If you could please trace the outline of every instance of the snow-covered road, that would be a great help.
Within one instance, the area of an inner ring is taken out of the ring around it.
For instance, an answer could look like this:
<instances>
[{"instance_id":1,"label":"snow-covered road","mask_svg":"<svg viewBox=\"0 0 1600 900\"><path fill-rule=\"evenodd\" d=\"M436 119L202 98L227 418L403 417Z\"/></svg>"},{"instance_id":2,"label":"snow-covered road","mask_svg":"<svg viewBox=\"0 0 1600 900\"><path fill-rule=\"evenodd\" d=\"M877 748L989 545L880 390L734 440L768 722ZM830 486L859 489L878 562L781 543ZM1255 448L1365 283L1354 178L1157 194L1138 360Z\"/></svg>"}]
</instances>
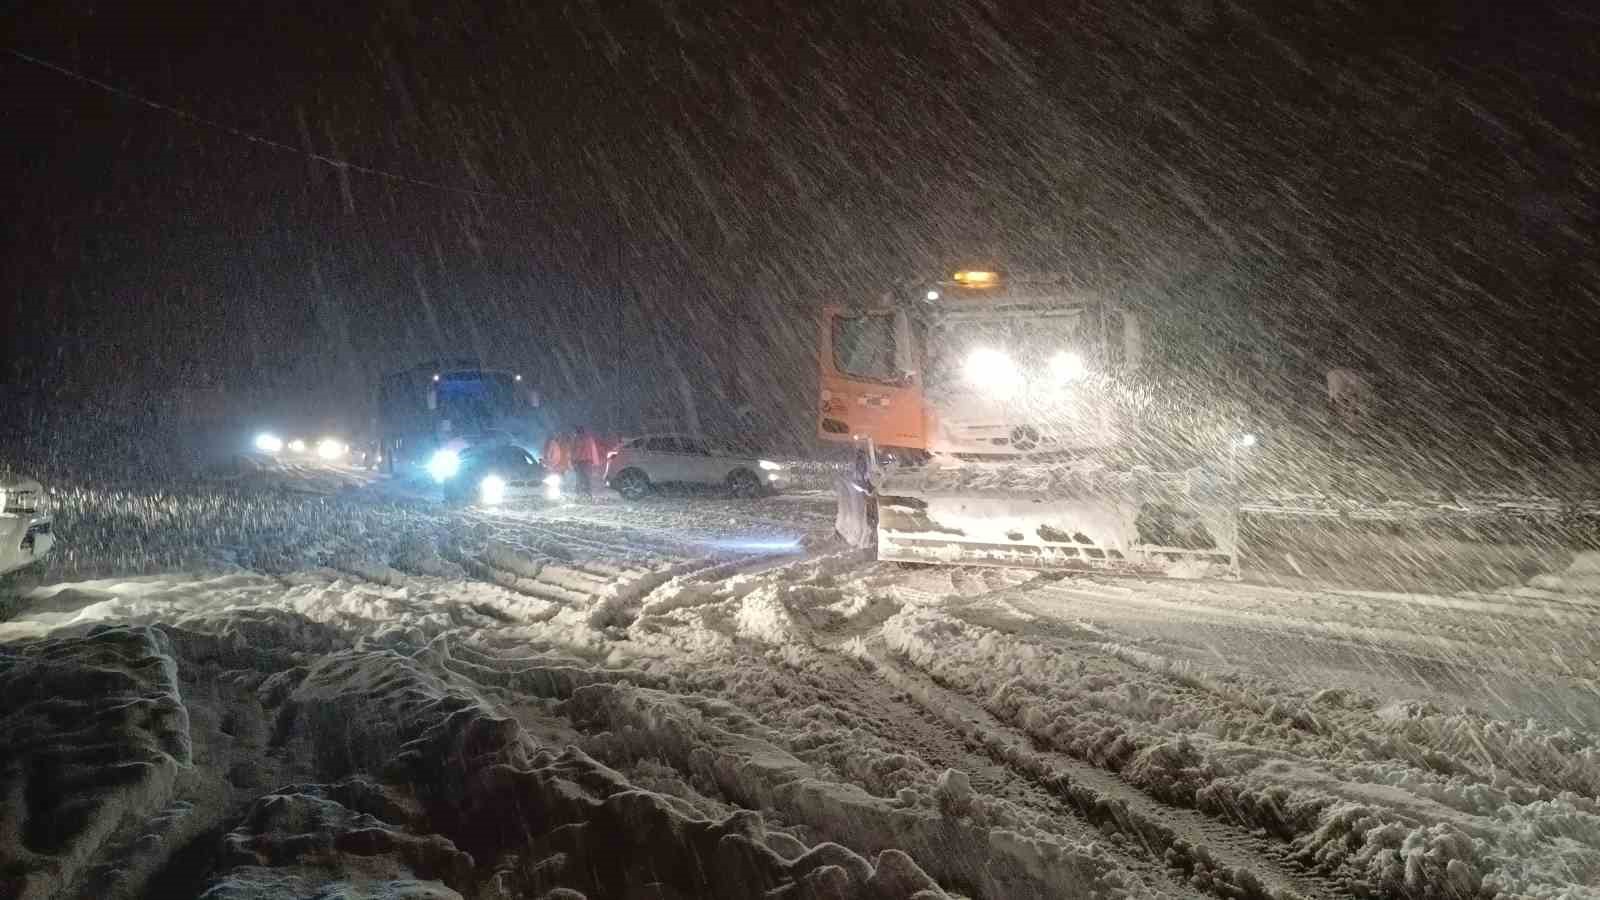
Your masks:
<instances>
[{"instance_id":1,"label":"snow-covered road","mask_svg":"<svg viewBox=\"0 0 1600 900\"><path fill-rule=\"evenodd\" d=\"M1600 896L1600 557L1580 556L1519 586L1445 595L1205 582L1144 582L992 570L900 568L831 546L829 498L806 496L750 502L701 497L456 512L351 479L318 479L321 490L82 491L57 528L78 551L25 589L18 612L0 626L0 895L28 897L1058 897L1103 896L1338 897Z\"/></svg>"}]
</instances>

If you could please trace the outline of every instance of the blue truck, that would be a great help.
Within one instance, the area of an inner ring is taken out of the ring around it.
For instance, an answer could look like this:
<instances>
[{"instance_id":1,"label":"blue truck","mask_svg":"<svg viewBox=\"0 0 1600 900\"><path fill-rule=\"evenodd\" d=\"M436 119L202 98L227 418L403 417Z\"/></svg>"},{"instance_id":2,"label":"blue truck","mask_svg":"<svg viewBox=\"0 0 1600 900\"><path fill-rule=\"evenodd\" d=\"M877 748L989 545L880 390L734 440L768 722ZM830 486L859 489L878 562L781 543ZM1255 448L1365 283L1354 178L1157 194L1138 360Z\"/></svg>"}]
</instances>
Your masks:
<instances>
[{"instance_id":1,"label":"blue truck","mask_svg":"<svg viewBox=\"0 0 1600 900\"><path fill-rule=\"evenodd\" d=\"M383 377L379 387L377 407L377 435L383 470L392 474L409 475L417 472L441 447L496 443L516 445L537 456L550 429L540 395L522 375L510 370L487 368L474 358L443 358L430 360Z\"/></svg>"}]
</instances>

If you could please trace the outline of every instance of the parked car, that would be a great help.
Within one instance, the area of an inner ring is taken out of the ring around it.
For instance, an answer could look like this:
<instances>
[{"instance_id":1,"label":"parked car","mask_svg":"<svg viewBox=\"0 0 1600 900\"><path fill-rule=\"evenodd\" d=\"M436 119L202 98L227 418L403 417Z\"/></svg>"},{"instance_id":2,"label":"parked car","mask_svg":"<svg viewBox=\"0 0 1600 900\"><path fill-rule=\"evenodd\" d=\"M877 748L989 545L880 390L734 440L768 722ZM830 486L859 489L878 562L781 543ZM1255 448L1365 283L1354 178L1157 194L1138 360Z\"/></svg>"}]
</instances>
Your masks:
<instances>
[{"instance_id":1,"label":"parked car","mask_svg":"<svg viewBox=\"0 0 1600 900\"><path fill-rule=\"evenodd\" d=\"M782 491L787 475L779 464L696 437L679 434L658 434L629 438L608 454L604 482L627 499L639 499L661 485L685 485L726 488L736 496L751 497Z\"/></svg>"},{"instance_id":2,"label":"parked car","mask_svg":"<svg viewBox=\"0 0 1600 900\"><path fill-rule=\"evenodd\" d=\"M49 554L54 544L47 493L38 481L10 473L0 467L0 575L42 560Z\"/></svg>"},{"instance_id":3,"label":"parked car","mask_svg":"<svg viewBox=\"0 0 1600 900\"><path fill-rule=\"evenodd\" d=\"M429 461L429 469L443 486L447 501L455 503L477 503L493 505L520 500L537 499L560 499L560 477L551 473L524 448L510 444L496 443L470 447L460 450L442 449Z\"/></svg>"}]
</instances>

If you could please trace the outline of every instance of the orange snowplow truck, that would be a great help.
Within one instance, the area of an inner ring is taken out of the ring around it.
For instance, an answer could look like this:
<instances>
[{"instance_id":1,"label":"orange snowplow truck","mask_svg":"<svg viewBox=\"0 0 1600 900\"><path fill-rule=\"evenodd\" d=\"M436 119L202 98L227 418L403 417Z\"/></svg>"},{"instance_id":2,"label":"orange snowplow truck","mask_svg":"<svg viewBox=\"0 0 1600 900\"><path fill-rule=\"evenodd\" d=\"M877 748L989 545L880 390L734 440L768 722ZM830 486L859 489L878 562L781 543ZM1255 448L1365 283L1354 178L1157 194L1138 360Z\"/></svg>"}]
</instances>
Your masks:
<instances>
[{"instance_id":1,"label":"orange snowplow truck","mask_svg":"<svg viewBox=\"0 0 1600 900\"><path fill-rule=\"evenodd\" d=\"M967 270L936 282L907 286L872 306L825 308L820 323L818 434L821 441L869 447L883 464L876 471L878 557L889 560L1041 568L1122 570L1167 575L1232 573L1237 569L1237 505L1227 488L1206 472L1159 472L1126 462L1125 446L1134 394L1126 381L1143 361L1143 329L1138 315L1053 277L1004 277L996 272Z\"/></svg>"}]
</instances>

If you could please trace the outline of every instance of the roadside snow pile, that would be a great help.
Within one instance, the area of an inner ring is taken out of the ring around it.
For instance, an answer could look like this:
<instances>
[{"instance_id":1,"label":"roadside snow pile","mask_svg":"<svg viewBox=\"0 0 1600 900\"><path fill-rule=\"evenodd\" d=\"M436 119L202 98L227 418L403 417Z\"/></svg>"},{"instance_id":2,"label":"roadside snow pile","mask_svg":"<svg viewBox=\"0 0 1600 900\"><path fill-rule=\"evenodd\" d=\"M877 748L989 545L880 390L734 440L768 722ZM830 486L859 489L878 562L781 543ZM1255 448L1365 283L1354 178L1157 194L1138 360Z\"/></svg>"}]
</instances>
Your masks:
<instances>
[{"instance_id":1,"label":"roadside snow pile","mask_svg":"<svg viewBox=\"0 0 1600 900\"><path fill-rule=\"evenodd\" d=\"M413 800L359 777L328 785L288 785L249 804L238 825L226 834L216 861L218 872L203 896L208 900L294 900L315 896L408 900L459 900L472 884L473 859L440 835L414 835L406 826L423 818Z\"/></svg>"},{"instance_id":2,"label":"roadside snow pile","mask_svg":"<svg viewBox=\"0 0 1600 900\"><path fill-rule=\"evenodd\" d=\"M180 769L192 763L188 716L180 695L172 646L163 634L147 627L107 629L84 639L53 639L20 646L0 645L0 796L8 798L0 811L0 893L23 900L63 896L108 845L120 823L147 820L171 800Z\"/></svg>"},{"instance_id":3,"label":"roadside snow pile","mask_svg":"<svg viewBox=\"0 0 1600 900\"><path fill-rule=\"evenodd\" d=\"M472 654L460 658L441 642L412 651L352 648L319 655L302 666L199 633L135 625L5 647L0 662L0 712L9 736L4 748L5 796L28 799L5 807L2 854L6 896L36 898L84 895L99 873L121 872L117 895L136 896L161 884L161 895L217 898L339 896L428 898L599 897L634 895L693 897L939 898L947 895L906 855L883 841L936 820L897 811L853 788L814 780L800 762L770 744L709 725L668 693L560 676L560 669ZM525 687L541 686L580 725L604 725L595 746L634 749L681 763L683 771L740 797L811 819L814 827L868 839L869 857L832 842L802 842L751 810L709 820L680 798L643 790L576 747L548 748L484 697L515 670ZM217 771L224 743L261 740L300 777L273 786L231 768ZM211 706L217 683L247 690L265 728L244 728L238 701ZM885 827L903 814L914 820L900 829ZM485 675L489 688L459 673ZM117 858L138 866L105 867ZM236 788L260 782L253 794Z\"/></svg>"},{"instance_id":4,"label":"roadside snow pile","mask_svg":"<svg viewBox=\"0 0 1600 900\"><path fill-rule=\"evenodd\" d=\"M1578 554L1563 573L1538 575L1529 580L1529 587L1561 594L1590 596L1600 602L1600 551L1586 551Z\"/></svg>"}]
</instances>

